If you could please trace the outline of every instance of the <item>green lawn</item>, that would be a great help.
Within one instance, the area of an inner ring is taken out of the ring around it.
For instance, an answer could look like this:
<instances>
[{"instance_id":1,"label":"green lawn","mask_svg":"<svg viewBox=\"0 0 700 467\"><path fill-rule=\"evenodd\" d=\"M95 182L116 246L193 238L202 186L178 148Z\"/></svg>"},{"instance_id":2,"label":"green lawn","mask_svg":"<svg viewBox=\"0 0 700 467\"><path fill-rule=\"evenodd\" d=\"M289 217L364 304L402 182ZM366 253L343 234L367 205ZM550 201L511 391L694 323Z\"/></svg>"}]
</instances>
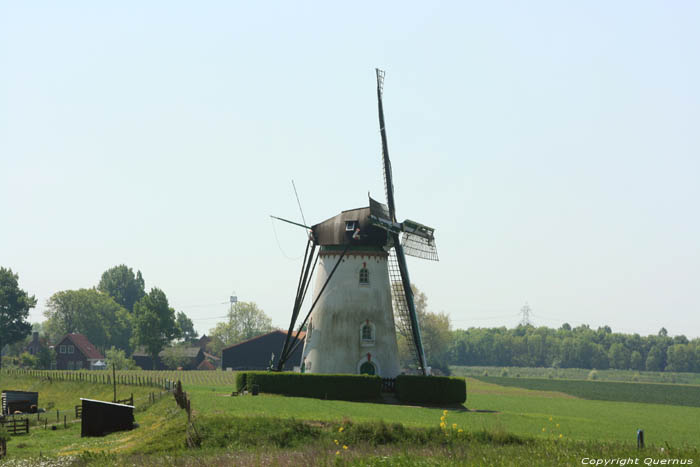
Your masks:
<instances>
[{"instance_id":1,"label":"green lawn","mask_svg":"<svg viewBox=\"0 0 700 467\"><path fill-rule=\"evenodd\" d=\"M168 396L136 413L139 428L98 438L81 438L79 422L55 431L33 428L29 435L13 437L9 444L9 465L25 465L18 460L25 459L31 464L41 455L54 457L77 456L83 461L97 465L238 465L242 464L321 465L445 465L468 464L491 465L522 465L537 460L538 465L559 465L578 464L583 456L622 457L637 455L634 443L637 428L645 429L648 449L644 454L655 458L669 456L667 441L674 454L700 462L700 408L633 402L587 400L564 393L493 384L468 378L468 410L449 409L446 421L452 435L443 435L438 427L444 410L437 408L322 400L269 395L232 397L228 380L209 380L197 385L195 375L184 387L191 397L195 425L201 449L185 449L187 417ZM66 382L47 382L37 378L7 378L4 374L0 386L16 389L39 389L41 398L71 407L79 396L110 400L111 386ZM154 388L125 385L119 392L143 396ZM343 433L338 430L341 425L347 427Z\"/></svg>"},{"instance_id":2,"label":"green lawn","mask_svg":"<svg viewBox=\"0 0 700 467\"><path fill-rule=\"evenodd\" d=\"M637 429L644 429L649 443L683 445L700 447L700 408L626 402L599 401L579 399L566 394L548 391L537 391L496 385L469 378L467 382L468 392L467 406L471 411L449 411L449 422L470 430L481 429L502 430L521 435L543 438L558 438L560 433L566 439L619 441L633 443ZM269 395L231 397L213 387L191 389L192 407L198 412L211 414L228 413L240 416L271 416L323 421L340 421L347 417L357 422L383 420L389 423L399 422L407 426L423 427L439 425L442 409L407 406L320 400ZM494 413L474 412L479 410L494 411Z\"/></svg>"}]
</instances>

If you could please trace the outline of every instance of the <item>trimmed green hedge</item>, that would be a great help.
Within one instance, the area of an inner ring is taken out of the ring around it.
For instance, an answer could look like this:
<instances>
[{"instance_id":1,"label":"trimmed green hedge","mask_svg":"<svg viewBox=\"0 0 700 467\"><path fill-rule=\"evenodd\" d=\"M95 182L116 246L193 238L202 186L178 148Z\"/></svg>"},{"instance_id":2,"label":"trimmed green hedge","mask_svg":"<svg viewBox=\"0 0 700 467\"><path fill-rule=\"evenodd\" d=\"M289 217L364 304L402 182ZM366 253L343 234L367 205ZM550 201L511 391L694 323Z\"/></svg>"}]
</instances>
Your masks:
<instances>
[{"instance_id":1,"label":"trimmed green hedge","mask_svg":"<svg viewBox=\"0 0 700 467\"><path fill-rule=\"evenodd\" d=\"M380 376L355 375L306 374L290 372L249 371L247 372L239 372L236 376L236 390L241 391L244 386L250 391L253 385L257 385L260 392L302 397L310 397L326 399L347 400L371 400L380 398L382 382Z\"/></svg>"},{"instance_id":2,"label":"trimmed green hedge","mask_svg":"<svg viewBox=\"0 0 700 467\"><path fill-rule=\"evenodd\" d=\"M466 400L466 382L464 378L452 377L426 376L408 375L399 375L396 379L396 390L398 399L403 402L451 403L464 403Z\"/></svg>"}]
</instances>

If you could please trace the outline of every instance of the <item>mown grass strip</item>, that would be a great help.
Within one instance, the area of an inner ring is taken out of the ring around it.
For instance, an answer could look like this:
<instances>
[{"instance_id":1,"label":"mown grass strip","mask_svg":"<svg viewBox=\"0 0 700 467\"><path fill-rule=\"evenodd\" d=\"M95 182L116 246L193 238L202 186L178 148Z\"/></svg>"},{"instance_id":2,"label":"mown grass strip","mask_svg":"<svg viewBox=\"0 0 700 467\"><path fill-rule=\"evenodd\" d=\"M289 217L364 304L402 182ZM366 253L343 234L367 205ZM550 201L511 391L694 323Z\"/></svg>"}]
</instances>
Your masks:
<instances>
[{"instance_id":1,"label":"mown grass strip","mask_svg":"<svg viewBox=\"0 0 700 467\"><path fill-rule=\"evenodd\" d=\"M695 407L700 407L700 386L647 383L636 383L601 381L559 380L495 377L480 376L475 378L481 381L501 386L514 387L532 390L560 392L584 399L593 400L646 403Z\"/></svg>"}]
</instances>

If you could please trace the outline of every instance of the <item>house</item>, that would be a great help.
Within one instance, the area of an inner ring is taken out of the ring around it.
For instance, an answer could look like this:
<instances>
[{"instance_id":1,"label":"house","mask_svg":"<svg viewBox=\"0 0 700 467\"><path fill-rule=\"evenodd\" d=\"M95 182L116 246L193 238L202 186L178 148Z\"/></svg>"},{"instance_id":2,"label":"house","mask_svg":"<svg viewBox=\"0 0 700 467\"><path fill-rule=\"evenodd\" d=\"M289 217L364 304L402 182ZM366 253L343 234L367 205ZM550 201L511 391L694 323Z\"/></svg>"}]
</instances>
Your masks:
<instances>
[{"instance_id":1,"label":"house","mask_svg":"<svg viewBox=\"0 0 700 467\"><path fill-rule=\"evenodd\" d=\"M201 338L193 342L193 345L199 346L200 347L204 350L206 351L206 348L208 344L212 341L212 338L202 334Z\"/></svg>"},{"instance_id":2,"label":"house","mask_svg":"<svg viewBox=\"0 0 700 467\"><path fill-rule=\"evenodd\" d=\"M187 361L181 368L185 370L195 370L205 358L202 348L195 346L194 347L174 348L169 348L161 351L156 358L155 370L162 370L167 369L163 362L163 358L170 349L175 349L179 352L183 352L183 358ZM135 361L136 365L145 370L150 370L154 369L152 358L142 346L133 353L131 358Z\"/></svg>"},{"instance_id":3,"label":"house","mask_svg":"<svg viewBox=\"0 0 700 467\"><path fill-rule=\"evenodd\" d=\"M32 334L32 339L28 345L26 346L24 350L32 355L38 355L41 348L45 346L45 342L41 342L45 339L39 339L39 332L35 331Z\"/></svg>"},{"instance_id":4,"label":"house","mask_svg":"<svg viewBox=\"0 0 700 467\"><path fill-rule=\"evenodd\" d=\"M75 333L65 335L54 348L56 352L56 368L59 370L69 370L92 369L94 364L105 358L89 340L84 334Z\"/></svg>"},{"instance_id":5,"label":"house","mask_svg":"<svg viewBox=\"0 0 700 467\"><path fill-rule=\"evenodd\" d=\"M228 347L224 348L222 352L222 368L236 370L265 370L269 368L271 359L273 359L273 365L276 366L287 335L287 331L277 330L272 332L258 336ZM300 343L285 364L284 370L290 371L301 365L301 358L304 342L306 332L301 332L299 336Z\"/></svg>"}]
</instances>

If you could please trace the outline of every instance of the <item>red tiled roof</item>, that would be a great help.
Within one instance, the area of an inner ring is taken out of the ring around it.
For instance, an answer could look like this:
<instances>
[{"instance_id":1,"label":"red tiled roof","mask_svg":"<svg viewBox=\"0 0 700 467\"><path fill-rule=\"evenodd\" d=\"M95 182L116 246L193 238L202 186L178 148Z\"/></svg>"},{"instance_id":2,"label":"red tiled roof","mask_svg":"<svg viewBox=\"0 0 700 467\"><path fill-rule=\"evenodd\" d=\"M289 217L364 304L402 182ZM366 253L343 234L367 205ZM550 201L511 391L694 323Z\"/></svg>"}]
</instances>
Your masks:
<instances>
[{"instance_id":1,"label":"red tiled roof","mask_svg":"<svg viewBox=\"0 0 700 467\"><path fill-rule=\"evenodd\" d=\"M271 332L257 336L235 344L225 347L222 351L250 342L258 339L272 334L279 333L285 335L289 332L285 330L276 330ZM299 340L303 340L305 338L306 332L301 330L298 337ZM293 331L292 338L296 335L296 331Z\"/></svg>"},{"instance_id":2,"label":"red tiled roof","mask_svg":"<svg viewBox=\"0 0 700 467\"><path fill-rule=\"evenodd\" d=\"M198 365L197 370L215 370L216 368L212 363L205 359Z\"/></svg>"},{"instance_id":3,"label":"red tiled roof","mask_svg":"<svg viewBox=\"0 0 700 467\"><path fill-rule=\"evenodd\" d=\"M103 359L105 358L97 349L88 339L87 337L82 334L78 333L74 333L72 334L67 334L59 343L67 339L71 340L71 341L81 352L87 359Z\"/></svg>"}]
</instances>

